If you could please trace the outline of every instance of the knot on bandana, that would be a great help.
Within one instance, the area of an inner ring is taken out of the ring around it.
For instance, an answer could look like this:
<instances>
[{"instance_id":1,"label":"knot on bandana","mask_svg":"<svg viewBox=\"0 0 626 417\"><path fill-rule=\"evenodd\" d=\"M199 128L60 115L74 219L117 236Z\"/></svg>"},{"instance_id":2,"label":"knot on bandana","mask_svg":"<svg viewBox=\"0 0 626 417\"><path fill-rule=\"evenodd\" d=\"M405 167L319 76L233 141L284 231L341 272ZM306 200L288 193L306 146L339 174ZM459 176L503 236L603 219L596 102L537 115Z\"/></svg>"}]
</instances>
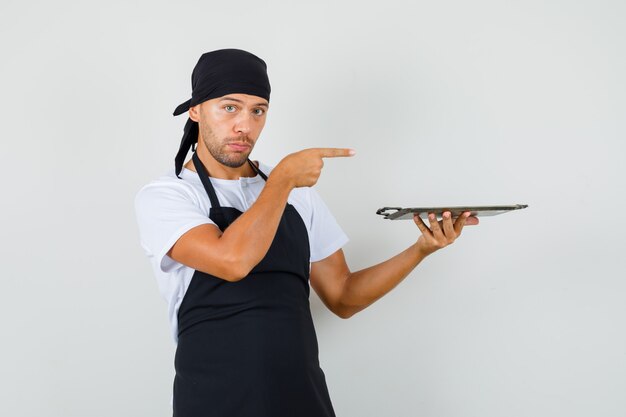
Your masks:
<instances>
[{"instance_id":1,"label":"knot on bandana","mask_svg":"<svg viewBox=\"0 0 626 417\"><path fill-rule=\"evenodd\" d=\"M243 50L235 49L223 49L205 53L201 56L193 70L191 79L192 85L192 98L176 107L173 115L177 116L189 110L189 108L211 99L234 93L248 94L260 97L269 101L271 89L267 73L267 65L263 60L253 54ZM175 172L177 177L182 170L182 166L190 148L197 142L199 130L198 123L188 118L185 127L179 150L175 158Z\"/></svg>"}]
</instances>

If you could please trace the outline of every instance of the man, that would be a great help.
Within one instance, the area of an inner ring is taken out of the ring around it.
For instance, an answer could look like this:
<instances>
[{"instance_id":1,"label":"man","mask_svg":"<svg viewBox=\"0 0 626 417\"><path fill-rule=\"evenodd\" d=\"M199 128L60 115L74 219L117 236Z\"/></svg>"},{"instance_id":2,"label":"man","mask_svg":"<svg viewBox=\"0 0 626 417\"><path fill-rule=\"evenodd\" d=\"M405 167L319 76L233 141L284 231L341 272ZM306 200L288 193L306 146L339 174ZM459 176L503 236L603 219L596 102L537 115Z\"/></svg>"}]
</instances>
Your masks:
<instances>
[{"instance_id":1,"label":"man","mask_svg":"<svg viewBox=\"0 0 626 417\"><path fill-rule=\"evenodd\" d=\"M335 415L318 358L317 342L308 301L311 286L327 307L338 316L346 319L373 303L397 285L423 258L455 241L466 223L475 225L478 220L465 213L453 222L448 212L440 223L431 215L429 229L418 216L414 219L421 233L415 244L391 259L361 271L350 272L341 249L348 240L313 187L320 176L324 158L353 156L352 149L310 148L287 156L274 168L248 160L264 126L269 106L270 86L264 61L250 53L232 48L203 53L192 74L192 98L176 108L175 115L187 112L189 116L173 171L141 188L135 200L142 245L151 259L162 293L168 301L173 335L177 342L173 404L175 417L214 416L322 417ZM191 159L183 164L189 149L198 143Z\"/></svg>"}]
</instances>

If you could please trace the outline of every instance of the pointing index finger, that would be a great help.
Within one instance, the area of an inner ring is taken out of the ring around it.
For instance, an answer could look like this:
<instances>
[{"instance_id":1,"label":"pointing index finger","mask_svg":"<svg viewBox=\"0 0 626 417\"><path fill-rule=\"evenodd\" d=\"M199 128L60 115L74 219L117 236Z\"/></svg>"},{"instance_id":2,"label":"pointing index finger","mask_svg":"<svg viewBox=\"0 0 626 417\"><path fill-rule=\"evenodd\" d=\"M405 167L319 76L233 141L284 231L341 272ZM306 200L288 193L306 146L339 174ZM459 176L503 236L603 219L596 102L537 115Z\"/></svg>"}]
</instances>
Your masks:
<instances>
[{"instance_id":1,"label":"pointing index finger","mask_svg":"<svg viewBox=\"0 0 626 417\"><path fill-rule=\"evenodd\" d=\"M354 149L342 148L318 148L319 154L320 152L320 157L326 158L335 157L348 157L352 156L356 153Z\"/></svg>"}]
</instances>

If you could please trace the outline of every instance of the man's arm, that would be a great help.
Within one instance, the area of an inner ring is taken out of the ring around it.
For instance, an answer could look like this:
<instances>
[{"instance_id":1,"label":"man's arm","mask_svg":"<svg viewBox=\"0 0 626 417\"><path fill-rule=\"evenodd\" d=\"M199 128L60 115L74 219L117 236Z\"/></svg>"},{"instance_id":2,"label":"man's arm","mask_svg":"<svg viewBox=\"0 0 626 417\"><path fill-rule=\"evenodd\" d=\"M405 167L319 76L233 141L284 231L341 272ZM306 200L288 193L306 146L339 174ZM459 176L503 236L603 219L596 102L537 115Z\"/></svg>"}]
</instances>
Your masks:
<instances>
[{"instance_id":1,"label":"man's arm","mask_svg":"<svg viewBox=\"0 0 626 417\"><path fill-rule=\"evenodd\" d=\"M181 236L167 253L172 259L189 267L231 281L242 280L265 256L273 240L289 194L294 187L313 186L317 181L323 166L322 158L330 157L351 156L353 152L347 149L318 148L305 150L287 156L274 168L263 190L254 204L222 233L216 226L205 224L191 229Z\"/></svg>"},{"instance_id":2,"label":"man's arm","mask_svg":"<svg viewBox=\"0 0 626 417\"><path fill-rule=\"evenodd\" d=\"M478 219L473 217L469 218L469 212L464 213L453 223L449 212L445 212L443 221L437 222L434 215L429 216L431 228L429 229L417 215L413 218L422 234L416 243L397 255L381 263L353 273L349 269L341 249L323 260L311 264L310 282L313 288L327 307L341 318L348 318L367 307L387 293L397 285L428 255L454 242L460 235L465 224L478 224Z\"/></svg>"},{"instance_id":3,"label":"man's arm","mask_svg":"<svg viewBox=\"0 0 626 417\"><path fill-rule=\"evenodd\" d=\"M278 176L272 176L269 180L255 203L222 233L216 225L206 224L195 227L183 234L172 247L168 254L172 259L189 267L231 281L238 281L247 275L254 265L258 264L269 248L275 234L287 200L291 187Z\"/></svg>"}]
</instances>

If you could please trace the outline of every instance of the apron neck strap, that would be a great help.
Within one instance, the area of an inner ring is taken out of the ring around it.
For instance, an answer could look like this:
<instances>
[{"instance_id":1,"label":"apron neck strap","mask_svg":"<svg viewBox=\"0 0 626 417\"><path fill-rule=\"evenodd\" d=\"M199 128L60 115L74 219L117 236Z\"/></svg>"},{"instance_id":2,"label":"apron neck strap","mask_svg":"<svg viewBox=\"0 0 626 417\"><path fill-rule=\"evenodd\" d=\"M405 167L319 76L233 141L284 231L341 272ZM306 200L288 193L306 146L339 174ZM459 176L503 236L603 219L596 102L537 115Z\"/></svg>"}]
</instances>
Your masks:
<instances>
[{"instance_id":1,"label":"apron neck strap","mask_svg":"<svg viewBox=\"0 0 626 417\"><path fill-rule=\"evenodd\" d=\"M193 163L198 174L202 182L210 200L212 207L216 209L220 209L221 207L214 189L212 185L207 172L196 153L198 152L194 152L192 158Z\"/></svg>"},{"instance_id":2,"label":"apron neck strap","mask_svg":"<svg viewBox=\"0 0 626 417\"><path fill-rule=\"evenodd\" d=\"M211 206L217 209L221 208L215 191L208 174L204 166L197 155L197 152L194 152L192 158L193 163L198 174L202 182L211 202ZM267 181L268 177L249 159L247 161L254 171L263 178L263 180Z\"/></svg>"},{"instance_id":3,"label":"apron neck strap","mask_svg":"<svg viewBox=\"0 0 626 417\"><path fill-rule=\"evenodd\" d=\"M262 177L264 181L267 181L268 178L249 158L248 161L249 164L256 173Z\"/></svg>"}]
</instances>

